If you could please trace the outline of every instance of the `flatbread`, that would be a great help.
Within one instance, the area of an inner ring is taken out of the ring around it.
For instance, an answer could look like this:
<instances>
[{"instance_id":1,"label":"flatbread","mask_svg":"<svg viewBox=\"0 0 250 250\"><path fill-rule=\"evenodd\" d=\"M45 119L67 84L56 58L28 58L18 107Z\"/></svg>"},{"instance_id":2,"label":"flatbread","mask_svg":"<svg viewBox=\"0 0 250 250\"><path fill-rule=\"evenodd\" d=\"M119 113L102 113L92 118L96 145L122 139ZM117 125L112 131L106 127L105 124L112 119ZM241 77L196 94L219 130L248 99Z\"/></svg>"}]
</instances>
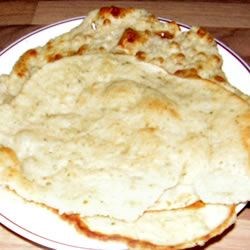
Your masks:
<instances>
[{"instance_id":1,"label":"flatbread","mask_svg":"<svg viewBox=\"0 0 250 250\"><path fill-rule=\"evenodd\" d=\"M177 24L160 22L147 11L129 8L105 7L90 13L80 26L48 42L45 46L29 50L20 58L9 75L0 75L0 185L14 191L24 199L56 210L66 220L74 223L89 236L105 240L125 241L132 249L178 249L204 244L208 239L220 233L235 221L235 204L250 200L250 106L249 97L234 89L227 81L222 69L222 61L213 38L203 29L195 27L186 32L181 32Z\"/></svg>"},{"instance_id":2,"label":"flatbread","mask_svg":"<svg viewBox=\"0 0 250 250\"><path fill-rule=\"evenodd\" d=\"M134 55L139 59L159 66L171 73L186 77L199 77L215 81L232 89L232 87L226 82L226 78L222 70L222 59L219 53L215 42L211 35L201 28L195 27L186 32L181 32L180 28L176 23L172 22L167 23L161 22L150 13L142 9L106 7L90 12L81 24L69 32L51 40L42 47L32 48L22 55L15 65L10 75L4 75L0 76L0 103L6 102L18 93L27 79L28 79L38 70L45 65L52 62L63 58L87 53L100 52L120 53Z\"/></svg>"},{"instance_id":3,"label":"flatbread","mask_svg":"<svg viewBox=\"0 0 250 250\"><path fill-rule=\"evenodd\" d=\"M94 54L67 58L47 65L35 74L25 85L21 92L12 102L0 106L0 115L4 118L0 124L0 134L3 145L14 150L20 163L17 167L3 162L1 182L17 192L27 199L46 204L57 209L61 212L72 212L91 216L100 214L126 220L134 220L157 201L165 190L175 186L182 177L185 183L192 186L194 192L203 202L233 204L249 200L250 191L248 134L249 130L249 104L240 98L214 83L199 79L185 79L170 75L157 66L138 61L132 56L105 54ZM6 155L6 150L2 148L3 160ZM206 181L200 182L205 175ZM221 125L227 122L227 128ZM17 172L13 177L12 171Z\"/></svg>"},{"instance_id":4,"label":"flatbread","mask_svg":"<svg viewBox=\"0 0 250 250\"><path fill-rule=\"evenodd\" d=\"M90 237L103 240L112 240L124 242L127 244L130 250L157 250L182 249L204 244L213 237L220 234L234 222L236 218L234 206L216 205L206 205L200 202L197 202L192 206L181 209L167 211L153 212L146 212L136 222L127 223L105 217L80 217L76 215L64 215L63 218L76 225L77 229Z\"/></svg>"},{"instance_id":5,"label":"flatbread","mask_svg":"<svg viewBox=\"0 0 250 250\"><path fill-rule=\"evenodd\" d=\"M160 23L152 14L143 9L123 8L119 8L113 7L107 8L102 8L91 11L81 24L69 32L65 33L58 37L49 41L43 47L32 48L23 54L16 63L10 75L2 75L0 78L0 103L8 100L19 92L26 80L30 78L35 72L48 63L70 56L79 55L90 52L111 51L117 44L126 28L131 27L135 27L143 30L147 29L152 30L165 30L174 34L180 30L177 25L173 23L169 24Z\"/></svg>"},{"instance_id":6,"label":"flatbread","mask_svg":"<svg viewBox=\"0 0 250 250\"><path fill-rule=\"evenodd\" d=\"M200 199L199 195L197 195L192 184L185 184L183 178L181 178L176 186L175 186L164 191L164 192L154 204L150 207L149 207L147 211L156 211L171 210L186 207L199 201Z\"/></svg>"},{"instance_id":7,"label":"flatbread","mask_svg":"<svg viewBox=\"0 0 250 250\"><path fill-rule=\"evenodd\" d=\"M0 122L0 140L4 146L1 150L3 160L2 165L3 171L0 178L2 182L28 200L36 201L57 209L62 213L69 212L84 214L88 216L99 215L107 215L115 218L127 220L135 220L150 206L157 200L164 190L177 184L182 169L181 156L182 152L175 147L183 140L185 130L181 128L181 120L173 102L156 89L162 84L161 76L165 77L165 72L156 66L137 61L134 57L126 56L117 56L110 54L91 55L70 57L47 65L31 77L24 87L19 95L8 104L0 105L0 116L5 118ZM4 161L5 157L15 154L20 164L10 166ZM12 171L17 173L13 176L9 176Z\"/></svg>"},{"instance_id":8,"label":"flatbread","mask_svg":"<svg viewBox=\"0 0 250 250\"><path fill-rule=\"evenodd\" d=\"M200 134L192 131L183 143L184 150L188 155L190 152L190 156L186 155L185 165L182 171L182 175L178 182L179 183L175 186L166 190L162 195L149 210L155 211L164 210L168 210L186 207L200 200L201 199L192 182L199 178L200 167L205 169L209 165L211 148L208 139L208 135L204 136ZM209 124L205 116L203 122L205 122L204 126L202 130L209 134ZM194 121L188 121L188 123L193 124Z\"/></svg>"}]
</instances>

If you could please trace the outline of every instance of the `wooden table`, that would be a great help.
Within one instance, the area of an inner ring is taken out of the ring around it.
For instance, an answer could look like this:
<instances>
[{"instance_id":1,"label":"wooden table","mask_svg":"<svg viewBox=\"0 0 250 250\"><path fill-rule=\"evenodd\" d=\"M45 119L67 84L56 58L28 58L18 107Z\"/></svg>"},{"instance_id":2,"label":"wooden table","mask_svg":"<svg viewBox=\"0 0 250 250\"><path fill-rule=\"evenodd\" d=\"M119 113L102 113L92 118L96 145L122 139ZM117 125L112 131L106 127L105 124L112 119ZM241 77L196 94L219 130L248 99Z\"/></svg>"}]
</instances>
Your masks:
<instances>
[{"instance_id":1,"label":"wooden table","mask_svg":"<svg viewBox=\"0 0 250 250\"><path fill-rule=\"evenodd\" d=\"M237 0L219 1L214 0L206 1L145 1L139 0L137 1L38 1L0 1L0 51L18 38L36 29L48 24L64 19L72 17L85 15L91 10L104 5L129 6L144 8L158 16L166 17L184 23L191 25L198 25L204 27L220 40L237 52L249 65L250 61L250 1ZM208 245L206 249L213 250L246 250L250 249L250 205L249 204L240 215L237 224L229 229L224 235ZM44 249L24 239L0 225L0 250L9 250Z\"/></svg>"}]
</instances>

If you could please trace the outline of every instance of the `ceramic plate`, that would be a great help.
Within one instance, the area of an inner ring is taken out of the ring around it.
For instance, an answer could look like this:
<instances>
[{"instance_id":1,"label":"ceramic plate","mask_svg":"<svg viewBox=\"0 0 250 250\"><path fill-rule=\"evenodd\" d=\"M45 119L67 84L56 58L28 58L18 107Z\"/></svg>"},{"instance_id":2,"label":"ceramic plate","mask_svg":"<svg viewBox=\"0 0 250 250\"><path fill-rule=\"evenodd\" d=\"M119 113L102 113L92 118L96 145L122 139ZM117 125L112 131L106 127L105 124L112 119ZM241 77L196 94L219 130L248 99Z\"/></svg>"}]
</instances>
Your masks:
<instances>
[{"instance_id":1,"label":"ceramic plate","mask_svg":"<svg viewBox=\"0 0 250 250\"><path fill-rule=\"evenodd\" d=\"M93 250L100 249L104 250L109 249L109 250L126 249L126 245L101 242L86 238L81 234L77 233L73 226L70 226L65 222L59 219L57 215L48 210L29 203L25 203L22 199L10 192L0 188L0 222L8 228L18 234L34 242L53 249L68 250L78 249ZM76 17L76 18L65 20L45 27L29 34L21 38L2 51L0 54L0 74L4 73L8 74L11 70L14 64L24 52L31 48L44 45L50 39L68 31L81 23L84 17ZM217 41L219 50L223 58L224 62L223 68L229 81L236 87L245 93L250 94L250 86L249 67L236 53L219 41ZM187 30L189 27L183 24L180 24L183 30ZM238 207L239 212L244 206L244 204ZM165 22L170 20L160 18L161 21Z\"/></svg>"}]
</instances>

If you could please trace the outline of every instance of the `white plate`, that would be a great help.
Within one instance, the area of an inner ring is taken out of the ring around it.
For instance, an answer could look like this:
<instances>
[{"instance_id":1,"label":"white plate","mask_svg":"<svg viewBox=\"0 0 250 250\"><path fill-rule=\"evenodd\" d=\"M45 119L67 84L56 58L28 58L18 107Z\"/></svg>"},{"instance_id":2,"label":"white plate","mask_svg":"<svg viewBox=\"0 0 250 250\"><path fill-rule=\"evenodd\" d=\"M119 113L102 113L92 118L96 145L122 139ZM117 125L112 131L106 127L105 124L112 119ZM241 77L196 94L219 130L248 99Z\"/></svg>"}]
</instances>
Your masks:
<instances>
[{"instance_id":1,"label":"white plate","mask_svg":"<svg viewBox=\"0 0 250 250\"><path fill-rule=\"evenodd\" d=\"M50 248L64 250L82 249L87 250L105 249L114 250L127 248L122 244L116 244L104 242L100 242L86 238L82 234L78 234L73 227L64 222L51 212L44 209L25 202L11 193L0 188L0 223L1 223L16 233L34 242ZM21 55L27 50L31 48L44 45L50 39L70 30L81 23L84 17L78 17L66 20L48 26L31 33L21 38L2 51L0 54L0 74L9 73L20 55ZM223 69L229 81L236 87L247 94L250 94L250 79L249 75L250 69L248 65L234 52L222 43L217 41L219 49L224 61ZM180 24L183 30L189 29L188 25ZM244 206L244 204L237 208L239 212ZM160 21L168 21L167 19L161 18Z\"/></svg>"}]
</instances>

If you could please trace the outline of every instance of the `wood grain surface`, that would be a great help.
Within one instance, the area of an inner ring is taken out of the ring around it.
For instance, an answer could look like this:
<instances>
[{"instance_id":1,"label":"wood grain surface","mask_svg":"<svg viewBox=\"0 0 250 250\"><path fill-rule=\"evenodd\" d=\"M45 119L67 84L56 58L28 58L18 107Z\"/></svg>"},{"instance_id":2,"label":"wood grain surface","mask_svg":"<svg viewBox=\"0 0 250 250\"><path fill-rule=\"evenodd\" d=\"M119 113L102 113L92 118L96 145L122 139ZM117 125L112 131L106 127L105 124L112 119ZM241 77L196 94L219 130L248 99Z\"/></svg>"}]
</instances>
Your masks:
<instances>
[{"instance_id":1,"label":"wood grain surface","mask_svg":"<svg viewBox=\"0 0 250 250\"><path fill-rule=\"evenodd\" d=\"M250 1L231 0L221 1L212 0L208 1L160 1L156 0L148 1L139 0L135 1L57 1L26 1L0 1L0 51L20 37L48 24L68 18L86 15L90 10L106 5L127 6L144 8L158 16L169 18L190 25L197 25L205 28L218 39L227 45L243 58L250 65ZM210 250L250 250L250 208L249 204L239 216L237 224L229 229L221 236L213 240L206 245L205 249ZM9 230L4 226L0 226L0 250L24 250L47 249L31 242L17 235ZM196 250L205 248L194 248Z\"/></svg>"}]
</instances>

